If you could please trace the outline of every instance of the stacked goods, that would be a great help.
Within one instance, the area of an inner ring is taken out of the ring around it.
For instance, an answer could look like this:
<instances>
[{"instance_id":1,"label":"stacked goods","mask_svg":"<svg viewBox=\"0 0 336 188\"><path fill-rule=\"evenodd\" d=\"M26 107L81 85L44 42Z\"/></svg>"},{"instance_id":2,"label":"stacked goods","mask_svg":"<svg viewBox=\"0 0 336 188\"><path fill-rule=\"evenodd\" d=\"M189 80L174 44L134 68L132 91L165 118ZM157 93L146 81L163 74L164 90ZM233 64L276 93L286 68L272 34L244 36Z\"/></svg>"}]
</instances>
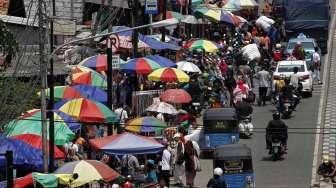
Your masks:
<instances>
[{"instance_id":1,"label":"stacked goods","mask_svg":"<svg viewBox=\"0 0 336 188\"><path fill-rule=\"evenodd\" d=\"M259 60L261 57L261 55L256 44L249 44L242 48L242 54L245 59L249 61L255 60Z\"/></svg>"},{"instance_id":2,"label":"stacked goods","mask_svg":"<svg viewBox=\"0 0 336 188\"><path fill-rule=\"evenodd\" d=\"M268 32L271 27L275 22L275 21L265 16L263 16L259 17L256 21L256 25L260 27L266 32Z\"/></svg>"}]
</instances>

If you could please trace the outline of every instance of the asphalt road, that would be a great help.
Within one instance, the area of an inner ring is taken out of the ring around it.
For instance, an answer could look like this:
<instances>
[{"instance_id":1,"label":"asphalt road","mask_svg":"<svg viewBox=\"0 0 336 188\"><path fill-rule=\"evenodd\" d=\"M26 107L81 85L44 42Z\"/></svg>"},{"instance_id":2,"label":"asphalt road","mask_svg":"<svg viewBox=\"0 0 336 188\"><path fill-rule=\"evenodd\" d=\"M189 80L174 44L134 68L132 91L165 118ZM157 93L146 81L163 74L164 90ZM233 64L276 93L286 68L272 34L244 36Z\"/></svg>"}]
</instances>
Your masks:
<instances>
[{"instance_id":1,"label":"asphalt road","mask_svg":"<svg viewBox=\"0 0 336 188\"><path fill-rule=\"evenodd\" d=\"M284 160L275 162L269 160L268 152L265 148L265 131L268 121L272 119L272 110L274 110L274 106L270 104L263 107L254 106L253 121L256 128L255 133L251 139L244 139L239 142L245 144L252 148L254 169L256 177L256 186L259 188L306 188L310 186L314 147L315 131L318 113L319 102L321 90L321 85L314 85L314 89L312 97L304 98L298 106L291 119L285 121L289 128L289 135L288 144L289 150ZM198 173L194 183L196 187L204 188L212 174L213 167L211 158L202 160L202 172ZM300 128L298 129L290 129L292 128Z\"/></svg>"}]
</instances>

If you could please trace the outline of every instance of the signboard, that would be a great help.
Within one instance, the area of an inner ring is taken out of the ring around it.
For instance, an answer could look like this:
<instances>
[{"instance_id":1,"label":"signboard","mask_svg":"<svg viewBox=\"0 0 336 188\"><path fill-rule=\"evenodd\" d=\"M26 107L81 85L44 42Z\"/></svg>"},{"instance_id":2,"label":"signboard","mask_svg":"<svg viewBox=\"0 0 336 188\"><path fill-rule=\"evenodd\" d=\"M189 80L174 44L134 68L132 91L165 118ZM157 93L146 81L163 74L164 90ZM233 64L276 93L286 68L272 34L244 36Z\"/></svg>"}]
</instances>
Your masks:
<instances>
[{"instance_id":1,"label":"signboard","mask_svg":"<svg viewBox=\"0 0 336 188\"><path fill-rule=\"evenodd\" d=\"M54 18L54 35L63 35L72 36L76 34L76 22L72 20L69 20L56 18L55 20Z\"/></svg>"},{"instance_id":2,"label":"signboard","mask_svg":"<svg viewBox=\"0 0 336 188\"><path fill-rule=\"evenodd\" d=\"M158 14L158 1L156 0L146 0L145 3L145 14Z\"/></svg>"},{"instance_id":3,"label":"signboard","mask_svg":"<svg viewBox=\"0 0 336 188\"><path fill-rule=\"evenodd\" d=\"M112 58L112 69L120 69L120 57L117 53L116 55L113 55Z\"/></svg>"}]
</instances>

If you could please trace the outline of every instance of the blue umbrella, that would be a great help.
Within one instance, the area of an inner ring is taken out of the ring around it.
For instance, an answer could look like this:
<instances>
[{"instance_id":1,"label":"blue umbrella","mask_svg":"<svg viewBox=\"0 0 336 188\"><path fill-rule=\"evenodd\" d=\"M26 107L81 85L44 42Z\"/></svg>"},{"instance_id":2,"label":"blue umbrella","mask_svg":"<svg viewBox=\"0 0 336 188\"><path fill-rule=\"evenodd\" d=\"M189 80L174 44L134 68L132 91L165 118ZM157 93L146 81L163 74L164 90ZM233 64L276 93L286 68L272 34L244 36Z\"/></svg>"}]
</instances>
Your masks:
<instances>
[{"instance_id":1,"label":"blue umbrella","mask_svg":"<svg viewBox=\"0 0 336 188\"><path fill-rule=\"evenodd\" d=\"M171 60L167 58L157 55L148 55L150 56L146 56L146 58L150 59L156 62L160 65L162 66L160 67L172 67L176 68L177 66L178 65Z\"/></svg>"},{"instance_id":2,"label":"blue umbrella","mask_svg":"<svg viewBox=\"0 0 336 188\"><path fill-rule=\"evenodd\" d=\"M5 154L7 150L13 151L13 163L15 167L24 167L27 169L38 170L39 168L40 170L43 165L42 153L41 150L35 148L23 142L18 140L5 137L0 135L0 154ZM0 168L4 168L6 165L6 161L5 157L6 156L0 155Z\"/></svg>"}]
</instances>

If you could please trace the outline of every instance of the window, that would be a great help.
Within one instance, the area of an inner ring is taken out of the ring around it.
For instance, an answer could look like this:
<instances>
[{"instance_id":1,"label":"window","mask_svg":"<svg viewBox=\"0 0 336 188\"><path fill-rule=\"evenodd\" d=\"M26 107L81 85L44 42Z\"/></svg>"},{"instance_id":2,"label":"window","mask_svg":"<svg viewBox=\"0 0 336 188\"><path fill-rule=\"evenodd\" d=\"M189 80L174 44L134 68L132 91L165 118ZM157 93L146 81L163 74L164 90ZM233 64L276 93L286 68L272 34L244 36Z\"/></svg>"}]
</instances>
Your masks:
<instances>
[{"instance_id":1,"label":"window","mask_svg":"<svg viewBox=\"0 0 336 188\"><path fill-rule=\"evenodd\" d=\"M295 64L297 65L279 65L278 68L278 72L293 72L294 67L298 67L299 68L299 72L305 72L305 68L303 64L301 65Z\"/></svg>"},{"instance_id":2,"label":"window","mask_svg":"<svg viewBox=\"0 0 336 188\"><path fill-rule=\"evenodd\" d=\"M314 49L314 43L312 42L301 42L301 44L304 48L305 49ZM288 45L288 49L294 49L294 48L297 43L298 42L290 42Z\"/></svg>"}]
</instances>

